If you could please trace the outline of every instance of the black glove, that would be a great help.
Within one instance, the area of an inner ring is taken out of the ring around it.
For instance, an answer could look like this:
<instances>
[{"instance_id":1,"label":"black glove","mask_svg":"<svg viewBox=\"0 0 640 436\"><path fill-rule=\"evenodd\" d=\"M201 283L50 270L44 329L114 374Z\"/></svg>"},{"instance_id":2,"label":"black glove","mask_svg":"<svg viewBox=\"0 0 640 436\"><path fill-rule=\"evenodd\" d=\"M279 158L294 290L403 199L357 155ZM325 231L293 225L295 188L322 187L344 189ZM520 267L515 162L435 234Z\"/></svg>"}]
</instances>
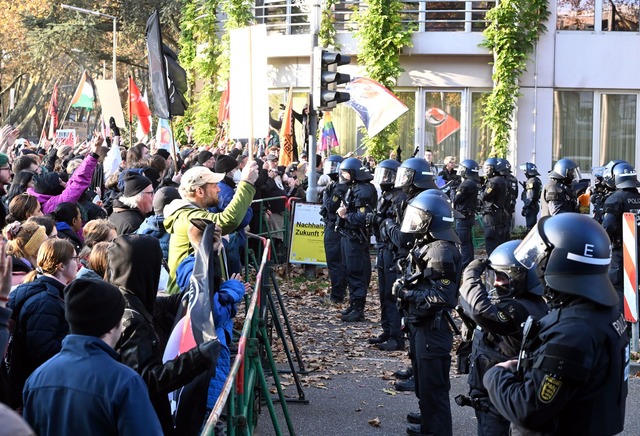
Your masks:
<instances>
[{"instance_id":1,"label":"black glove","mask_svg":"<svg viewBox=\"0 0 640 436\"><path fill-rule=\"evenodd\" d=\"M483 273L487 267L488 263L488 259L475 259L465 268L463 275L465 281L468 278L474 278L476 279L482 276Z\"/></svg>"},{"instance_id":2,"label":"black glove","mask_svg":"<svg viewBox=\"0 0 640 436\"><path fill-rule=\"evenodd\" d=\"M198 345L198 349L203 356L207 359L211 366L216 366L218 358L220 349L220 344L219 340L215 339L216 340L211 340Z\"/></svg>"},{"instance_id":3,"label":"black glove","mask_svg":"<svg viewBox=\"0 0 640 436\"><path fill-rule=\"evenodd\" d=\"M285 110L286 108L287 107L283 104L280 104L279 107L280 110Z\"/></svg>"},{"instance_id":4,"label":"black glove","mask_svg":"<svg viewBox=\"0 0 640 436\"><path fill-rule=\"evenodd\" d=\"M109 122L110 129L113 133L113 136L120 136L120 131L118 127L116 125L114 117L110 117Z\"/></svg>"}]
</instances>

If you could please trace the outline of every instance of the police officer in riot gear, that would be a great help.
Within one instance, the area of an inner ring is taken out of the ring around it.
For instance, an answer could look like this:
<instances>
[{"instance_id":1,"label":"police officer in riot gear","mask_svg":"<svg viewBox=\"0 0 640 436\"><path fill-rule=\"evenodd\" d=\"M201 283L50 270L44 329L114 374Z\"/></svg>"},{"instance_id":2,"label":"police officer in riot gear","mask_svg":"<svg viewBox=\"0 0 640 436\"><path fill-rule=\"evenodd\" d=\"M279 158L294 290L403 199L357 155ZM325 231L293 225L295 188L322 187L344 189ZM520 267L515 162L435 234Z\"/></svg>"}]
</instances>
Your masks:
<instances>
[{"instance_id":1,"label":"police officer in riot gear","mask_svg":"<svg viewBox=\"0 0 640 436\"><path fill-rule=\"evenodd\" d=\"M398 272L395 265L394 245L386 231L385 226L381 226L386 218L395 221L397 211L406 199L406 197L401 188L394 188L397 171L401 163L394 159L388 159L381 162L375 169L373 184L379 186L382 193L379 199L375 213L367 214L367 224L372 228L376 238L378 283L380 301L382 334L367 341L371 344L376 344L378 348L384 351L404 350L404 341L401 329L401 316L396 304L396 298L392 292L393 284L398 277Z\"/></svg>"},{"instance_id":2,"label":"police officer in riot gear","mask_svg":"<svg viewBox=\"0 0 640 436\"><path fill-rule=\"evenodd\" d=\"M407 206L403 217L401 232L414 236L415 241L407 257L400 262L403 275L394 285L394 290L400 299L409 329L413 371L416 379L416 393L420 408L419 425L410 425L406 432L411 435L431 434L447 436L453 434L449 398L450 385L449 376L453 335L450 324L450 310L455 306L461 271L461 259L456 244L461 243L454 229L454 211L449 202L437 195L430 195L428 191L419 194Z\"/></svg>"},{"instance_id":3,"label":"police officer in riot gear","mask_svg":"<svg viewBox=\"0 0 640 436\"><path fill-rule=\"evenodd\" d=\"M472 261L474 257L473 234L472 234L478 203L478 194L480 189L479 166L476 161L469 159L463 161L459 164L458 171L458 175L463 179L456 191L453 201L455 209L463 215L463 218L456 220L456 231L461 241L461 246L462 268L464 268Z\"/></svg>"},{"instance_id":4,"label":"police officer in riot gear","mask_svg":"<svg viewBox=\"0 0 640 436\"><path fill-rule=\"evenodd\" d=\"M329 299L331 303L338 304L343 302L346 290L346 278L342 256L341 243L342 235L336 231L337 218L338 218L336 211L340 204L340 200L346 193L347 188L345 184L338 183L339 173L339 166L343 159L341 156L333 155L325 159L323 166L323 173L331 180L323 192L323 205L321 209L324 225L324 245L326 260L330 278L331 284Z\"/></svg>"},{"instance_id":5,"label":"police officer in riot gear","mask_svg":"<svg viewBox=\"0 0 640 436\"><path fill-rule=\"evenodd\" d=\"M618 309L618 297L609 279L608 272L611 255L609 238L606 232L596 221L585 215L570 213L563 213L552 217L543 217L514 252L516 259L527 268L537 268L552 311L538 322L526 322L523 332L523 344L518 362L514 360L497 364L485 373L484 383L493 404L503 417L510 421L514 434L595 435L601 436L617 434L623 430L628 382L629 347L625 321Z\"/></svg>"},{"instance_id":6,"label":"police officer in riot gear","mask_svg":"<svg viewBox=\"0 0 640 436\"><path fill-rule=\"evenodd\" d=\"M409 158L402 163L397 172L395 183L395 188L400 188L407 197L396 209L395 219L386 218L381 226L393 243L394 262L405 259L414 243L414 235L401 232L401 225L405 210L408 202L425 190L432 190L440 192L434 180L434 175L431 166L426 160L418 158ZM404 381L395 382L395 388L402 391L407 391L414 390L415 384L412 374L414 370L410 369L404 373L409 377ZM413 355L410 350L409 356L413 361ZM402 273L397 267L395 272ZM401 315L405 315L401 309Z\"/></svg>"},{"instance_id":7,"label":"police officer in riot gear","mask_svg":"<svg viewBox=\"0 0 640 436\"><path fill-rule=\"evenodd\" d=\"M482 203L482 209L486 251L488 255L499 245L503 242L508 239L509 225L509 216L506 210L508 193L507 183L504 177L499 174L499 162L497 158L489 158L484 162L483 169L486 180L480 195Z\"/></svg>"},{"instance_id":8,"label":"police officer in riot gear","mask_svg":"<svg viewBox=\"0 0 640 436\"><path fill-rule=\"evenodd\" d=\"M364 321L364 309L371 276L371 260L369 252L370 241L366 223L366 216L373 211L377 201L377 192L374 186L370 183L373 177L358 158L347 158L340 165L340 176L347 186L347 191L344 197L339 200L341 204L336 211L339 218L337 226L342 235L342 255L349 288L349 307L341 319L346 322Z\"/></svg>"},{"instance_id":9,"label":"police officer in riot gear","mask_svg":"<svg viewBox=\"0 0 640 436\"><path fill-rule=\"evenodd\" d=\"M505 204L508 215L507 233L504 240L509 239L509 233L514 223L514 217L517 200L518 200L519 186L517 178L512 173L512 167L509 161L504 158L498 158L498 173L504 177L507 184L507 199Z\"/></svg>"},{"instance_id":10,"label":"police officer in riot gear","mask_svg":"<svg viewBox=\"0 0 640 436\"><path fill-rule=\"evenodd\" d=\"M469 397L456 397L457 403L474 407L477 420L477 436L509 436L509 422L500 415L490 401L482 380L486 371L496 363L516 358L520 350L522 338L522 325L530 315L539 321L549 310L542 296L543 290L535 271L524 268L516 259L513 253L521 241L514 240L503 243L494 250L488 260L482 259L475 260L465 269L460 290L460 303L463 311L477 326L473 333L473 347L468 381L470 389Z\"/></svg>"},{"instance_id":11,"label":"police officer in riot gear","mask_svg":"<svg viewBox=\"0 0 640 436\"><path fill-rule=\"evenodd\" d=\"M637 189L640 185L636 172L632 165L626 162L622 162L613 166L612 173L616 189L605 201L604 206L604 213L602 225L610 237L612 244L612 258L609 270L610 279L618 294L620 301L620 311L623 312L624 308L624 299L623 256L622 243L623 213L628 212L637 213L640 209L640 194Z\"/></svg>"},{"instance_id":12,"label":"police officer in riot gear","mask_svg":"<svg viewBox=\"0 0 640 436\"><path fill-rule=\"evenodd\" d=\"M542 216L553 216L561 213L570 212L579 212L577 197L572 186L572 182L580 180L581 176L578 166L570 159L563 158L557 161L554 165L553 170L549 172L549 180L543 190L543 195Z\"/></svg>"},{"instance_id":13,"label":"police officer in riot gear","mask_svg":"<svg viewBox=\"0 0 640 436\"><path fill-rule=\"evenodd\" d=\"M519 167L524 173L527 179L523 186L523 190L521 195L521 199L524 204L521 213L526 220L526 225L529 230L534 226L537 221L537 216L540 209L540 199L542 191L542 182L538 176L540 175L535 164L527 162Z\"/></svg>"}]
</instances>

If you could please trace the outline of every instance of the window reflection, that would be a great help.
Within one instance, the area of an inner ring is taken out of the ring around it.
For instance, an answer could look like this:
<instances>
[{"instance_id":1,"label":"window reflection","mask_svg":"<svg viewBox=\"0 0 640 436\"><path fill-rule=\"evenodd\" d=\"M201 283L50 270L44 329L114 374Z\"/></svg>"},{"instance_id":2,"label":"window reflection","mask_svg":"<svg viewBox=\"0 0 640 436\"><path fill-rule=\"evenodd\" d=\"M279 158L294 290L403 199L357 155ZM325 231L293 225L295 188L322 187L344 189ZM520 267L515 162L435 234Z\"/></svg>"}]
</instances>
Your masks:
<instances>
[{"instance_id":1,"label":"window reflection","mask_svg":"<svg viewBox=\"0 0 640 436\"><path fill-rule=\"evenodd\" d=\"M553 142L552 161L555 162L562 158L568 158L574 161L580 168L591 168L592 164L593 120L593 91L554 91L554 97Z\"/></svg>"},{"instance_id":2,"label":"window reflection","mask_svg":"<svg viewBox=\"0 0 640 436\"><path fill-rule=\"evenodd\" d=\"M445 156L452 156L459 157L460 147L461 92L427 92L425 95L426 99L425 114L425 149L431 149L434 155L433 161L441 165Z\"/></svg>"},{"instance_id":3,"label":"window reflection","mask_svg":"<svg viewBox=\"0 0 640 436\"><path fill-rule=\"evenodd\" d=\"M474 92L472 95L472 105L470 139L468 147L468 157L475 160L481 165L489 155L490 149L490 130L488 127L482 128L482 124L484 116L484 110L483 106L485 101L489 94L488 92Z\"/></svg>"},{"instance_id":4,"label":"window reflection","mask_svg":"<svg viewBox=\"0 0 640 436\"><path fill-rule=\"evenodd\" d=\"M572 0L558 0L557 5L557 30L594 30L594 24L595 6L593 0L582 0L578 1Z\"/></svg>"},{"instance_id":5,"label":"window reflection","mask_svg":"<svg viewBox=\"0 0 640 436\"><path fill-rule=\"evenodd\" d=\"M640 0L604 0L602 6L602 31L638 31L638 16L640 8L639 7Z\"/></svg>"}]
</instances>

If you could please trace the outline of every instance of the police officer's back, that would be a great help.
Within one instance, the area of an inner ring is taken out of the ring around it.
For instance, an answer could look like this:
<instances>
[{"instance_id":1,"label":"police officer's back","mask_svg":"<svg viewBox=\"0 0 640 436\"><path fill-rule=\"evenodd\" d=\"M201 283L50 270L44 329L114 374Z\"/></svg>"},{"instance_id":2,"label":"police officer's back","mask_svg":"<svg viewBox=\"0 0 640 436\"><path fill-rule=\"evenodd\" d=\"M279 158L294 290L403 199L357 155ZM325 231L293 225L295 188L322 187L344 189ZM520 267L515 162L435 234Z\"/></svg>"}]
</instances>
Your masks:
<instances>
[{"instance_id":1,"label":"police officer's back","mask_svg":"<svg viewBox=\"0 0 640 436\"><path fill-rule=\"evenodd\" d=\"M513 223L513 218L518 198L519 188L518 180L512 173L512 167L509 161L504 158L498 158L498 173L503 176L506 182L507 188L507 198L505 202L505 205L509 218L508 228L510 229Z\"/></svg>"},{"instance_id":2,"label":"police officer's back","mask_svg":"<svg viewBox=\"0 0 640 436\"><path fill-rule=\"evenodd\" d=\"M461 162L458 168L458 174L462 177L462 181L456 190L453 200L453 203L456 210L461 213L464 217L456 220L456 231L461 241L462 268L466 267L474 258L473 233L473 227L475 223L475 218L478 206L478 194L480 189L479 166L474 160L468 159Z\"/></svg>"},{"instance_id":3,"label":"police officer's back","mask_svg":"<svg viewBox=\"0 0 640 436\"><path fill-rule=\"evenodd\" d=\"M577 197L572 187L572 182L580 179L580 172L578 166L570 159L563 158L557 161L549 175L549 180L543 190L543 195L542 216L552 216L568 212L579 212Z\"/></svg>"},{"instance_id":4,"label":"police officer's back","mask_svg":"<svg viewBox=\"0 0 640 436\"><path fill-rule=\"evenodd\" d=\"M556 435L613 435L623 431L628 383L628 339L625 321L617 309L618 297L608 277L608 269L611 256L610 241L605 231L596 221L585 215L573 213L565 213L555 216L542 218L515 251L516 258L527 268L537 268L543 271L541 279L551 311L537 323L529 323L525 326L520 371L516 370L515 361L501 363L488 370L484 377L484 383L492 402L501 414L511 422L516 434L534 431Z\"/></svg>"},{"instance_id":5,"label":"police officer's back","mask_svg":"<svg viewBox=\"0 0 640 436\"><path fill-rule=\"evenodd\" d=\"M622 162L614 166L612 170L612 176L616 190L610 195L606 199L603 207L604 211L602 226L610 237L612 244L612 261L609 270L610 279L620 298L620 310L623 311L623 295L624 289L622 244L623 214L627 212L637 213L640 209L640 194L637 188L640 187L640 183L637 178L637 174L632 165L626 162Z\"/></svg>"},{"instance_id":6,"label":"police officer's back","mask_svg":"<svg viewBox=\"0 0 640 436\"><path fill-rule=\"evenodd\" d=\"M490 254L494 249L508 238L508 232L509 216L506 210L506 204L508 196L508 189L506 181L499 173L499 162L497 158L488 158L484 163L483 168L486 179L481 194L485 243L487 254Z\"/></svg>"},{"instance_id":7,"label":"police officer's back","mask_svg":"<svg viewBox=\"0 0 640 436\"><path fill-rule=\"evenodd\" d=\"M527 179L523 187L521 198L523 202L523 207L521 213L524 218L525 216L526 225L529 230L534 226L537 221L537 216L540 209L540 200L542 192L542 182L538 176L540 175L535 164L528 162L520 166L520 168L524 173Z\"/></svg>"}]
</instances>

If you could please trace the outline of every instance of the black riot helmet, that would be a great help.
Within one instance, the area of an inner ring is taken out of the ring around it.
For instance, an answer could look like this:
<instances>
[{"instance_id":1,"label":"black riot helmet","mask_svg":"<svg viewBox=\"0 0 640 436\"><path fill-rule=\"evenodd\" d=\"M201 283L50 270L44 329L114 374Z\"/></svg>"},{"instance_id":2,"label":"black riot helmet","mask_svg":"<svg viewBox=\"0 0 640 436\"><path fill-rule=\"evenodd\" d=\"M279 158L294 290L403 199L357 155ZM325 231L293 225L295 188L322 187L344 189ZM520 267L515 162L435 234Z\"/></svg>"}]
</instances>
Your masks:
<instances>
[{"instance_id":1,"label":"black riot helmet","mask_svg":"<svg viewBox=\"0 0 640 436\"><path fill-rule=\"evenodd\" d=\"M387 191L393 188L395 181L398 168L400 164L397 160L393 159L386 159L379 163L375 169L373 183L380 186L383 191Z\"/></svg>"},{"instance_id":2,"label":"black riot helmet","mask_svg":"<svg viewBox=\"0 0 640 436\"><path fill-rule=\"evenodd\" d=\"M395 182L395 187L404 188L408 188L412 186L422 189L433 189L438 188L433 179L433 173L431 167L427 161L421 158L409 158L402 163L398 169Z\"/></svg>"},{"instance_id":3,"label":"black riot helmet","mask_svg":"<svg viewBox=\"0 0 640 436\"><path fill-rule=\"evenodd\" d=\"M345 179L343 180L352 183L357 181L360 182L367 182L372 181L373 177L369 171L362 163L359 159L352 157L341 161L339 170L342 174L343 171L348 173L350 175L350 179L343 178Z\"/></svg>"},{"instance_id":4,"label":"black riot helmet","mask_svg":"<svg viewBox=\"0 0 640 436\"><path fill-rule=\"evenodd\" d=\"M538 176L540 175L535 164L530 162L526 162L526 163L519 166L519 167L524 173L526 177L531 177Z\"/></svg>"},{"instance_id":5,"label":"black riot helmet","mask_svg":"<svg viewBox=\"0 0 640 436\"><path fill-rule=\"evenodd\" d=\"M629 162L622 160L612 160L606 164L603 170L602 175L603 181L606 186L611 189L616 189L615 178L615 174L614 176L613 170L618 164L625 163Z\"/></svg>"},{"instance_id":6,"label":"black riot helmet","mask_svg":"<svg viewBox=\"0 0 640 436\"><path fill-rule=\"evenodd\" d=\"M427 235L436 240L441 240L448 241L459 244L460 240L454 229L454 212L450 202L438 195L434 195L427 190L417 195L407 206L404 215L400 232L421 235Z\"/></svg>"},{"instance_id":7,"label":"black riot helmet","mask_svg":"<svg viewBox=\"0 0 640 436\"><path fill-rule=\"evenodd\" d=\"M490 178L498 174L498 165L499 163L497 158L490 158L486 159L483 165L483 172L485 177Z\"/></svg>"},{"instance_id":8,"label":"black riot helmet","mask_svg":"<svg viewBox=\"0 0 640 436\"><path fill-rule=\"evenodd\" d=\"M574 181L574 180L579 181L581 178L580 170L575 162L571 160L566 158L562 158L555 163L551 172L550 170L549 177L551 178L560 180L564 180L567 185Z\"/></svg>"},{"instance_id":9,"label":"black riot helmet","mask_svg":"<svg viewBox=\"0 0 640 436\"><path fill-rule=\"evenodd\" d=\"M510 163L507 159L503 158L497 158L497 162L496 171L501 175L505 176L511 174L511 168L512 168Z\"/></svg>"},{"instance_id":10,"label":"black riot helmet","mask_svg":"<svg viewBox=\"0 0 640 436\"><path fill-rule=\"evenodd\" d=\"M611 260L611 242L606 232L599 223L586 215L575 213L564 213L554 216L543 217L514 251L515 258L528 269L538 268L546 291L551 291L552 296L556 294L581 297L601 305L612 307L618 304L618 296L612 285L608 274Z\"/></svg>"},{"instance_id":11,"label":"black riot helmet","mask_svg":"<svg viewBox=\"0 0 640 436\"><path fill-rule=\"evenodd\" d=\"M512 240L499 245L490 255L488 261L487 275L486 284L494 286L498 297L516 297L528 293L540 296L543 294L543 288L537 275L535 269L528 269L518 262L513 252L521 242L521 240Z\"/></svg>"},{"instance_id":12,"label":"black riot helmet","mask_svg":"<svg viewBox=\"0 0 640 436\"><path fill-rule=\"evenodd\" d=\"M480 170L478 163L475 160L469 159L464 160L458 165L457 172L458 175L466 179L470 179L478 181L480 180L479 176Z\"/></svg>"},{"instance_id":13,"label":"black riot helmet","mask_svg":"<svg viewBox=\"0 0 640 436\"><path fill-rule=\"evenodd\" d=\"M340 155L333 155L326 158L323 164L323 174L331 176L335 176L339 175L339 166L343 159Z\"/></svg>"},{"instance_id":14,"label":"black riot helmet","mask_svg":"<svg viewBox=\"0 0 640 436\"><path fill-rule=\"evenodd\" d=\"M636 188L640 186L640 183L637 178L637 173L633 166L626 162L615 165L613 169L613 173L615 184L616 189L632 188Z\"/></svg>"}]
</instances>

